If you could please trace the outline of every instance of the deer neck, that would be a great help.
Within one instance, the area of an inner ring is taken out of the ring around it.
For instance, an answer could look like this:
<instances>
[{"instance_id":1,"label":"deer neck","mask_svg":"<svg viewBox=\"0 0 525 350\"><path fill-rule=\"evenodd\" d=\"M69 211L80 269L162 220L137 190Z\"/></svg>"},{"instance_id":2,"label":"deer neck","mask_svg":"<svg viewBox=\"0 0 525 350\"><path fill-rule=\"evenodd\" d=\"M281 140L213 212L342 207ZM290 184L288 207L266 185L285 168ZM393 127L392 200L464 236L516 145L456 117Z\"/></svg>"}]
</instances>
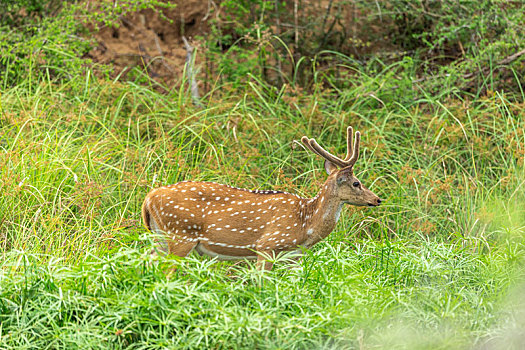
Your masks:
<instances>
[{"instance_id":1,"label":"deer neck","mask_svg":"<svg viewBox=\"0 0 525 350\"><path fill-rule=\"evenodd\" d=\"M318 194L314 198L310 199L305 209L305 224L306 232L308 237L307 244L310 245L314 244L328 236L332 232L336 225L342 209L343 202L333 194L333 184L328 180L322 187Z\"/></svg>"}]
</instances>

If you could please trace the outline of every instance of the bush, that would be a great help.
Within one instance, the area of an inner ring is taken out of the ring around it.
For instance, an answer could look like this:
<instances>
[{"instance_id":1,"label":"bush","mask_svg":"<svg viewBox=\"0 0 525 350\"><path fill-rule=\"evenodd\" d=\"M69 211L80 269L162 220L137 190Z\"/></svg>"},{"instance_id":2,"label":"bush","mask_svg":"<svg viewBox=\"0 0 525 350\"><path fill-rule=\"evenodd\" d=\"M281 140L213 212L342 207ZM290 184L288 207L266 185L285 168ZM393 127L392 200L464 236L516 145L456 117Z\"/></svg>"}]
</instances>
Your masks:
<instances>
[{"instance_id":1,"label":"bush","mask_svg":"<svg viewBox=\"0 0 525 350\"><path fill-rule=\"evenodd\" d=\"M434 85L438 88L444 84L465 89L480 86L485 90L493 90L504 87L519 91L519 81L513 77L513 69L518 77L525 75L525 66L517 61L504 60L525 47L525 15L519 2L509 2L485 0L480 2L419 0L415 1L395 0L376 2L372 7L369 1L330 1L322 4L288 1L262 0L246 0L239 2L227 0L221 2L211 23L213 31L207 39L207 47L214 61L227 62L226 67L236 67L233 73L226 69L221 71L227 80L238 81L246 77L246 70L276 85L286 82L308 86L314 80L314 70L304 64L313 59L318 66L333 73L332 78L341 72L356 67L360 70L370 66L369 62L379 59L387 66L409 56L414 63L415 80L424 81L428 87ZM232 64L241 55L244 59ZM490 72L491 80L484 77ZM258 66L254 69L254 59Z\"/></svg>"},{"instance_id":2,"label":"bush","mask_svg":"<svg viewBox=\"0 0 525 350\"><path fill-rule=\"evenodd\" d=\"M2 88L16 85L25 81L30 82L41 79L57 80L68 79L77 74L84 74L85 69L90 63L86 55L95 43L84 34L88 31L86 24L92 24L102 23L106 25L117 25L119 17L146 8L165 8L175 6L158 1L130 0L115 2L107 0L98 1L94 7L72 0L68 1L48 0L41 1L31 0L6 0L0 4L0 69L3 73L3 81Z\"/></svg>"}]
</instances>

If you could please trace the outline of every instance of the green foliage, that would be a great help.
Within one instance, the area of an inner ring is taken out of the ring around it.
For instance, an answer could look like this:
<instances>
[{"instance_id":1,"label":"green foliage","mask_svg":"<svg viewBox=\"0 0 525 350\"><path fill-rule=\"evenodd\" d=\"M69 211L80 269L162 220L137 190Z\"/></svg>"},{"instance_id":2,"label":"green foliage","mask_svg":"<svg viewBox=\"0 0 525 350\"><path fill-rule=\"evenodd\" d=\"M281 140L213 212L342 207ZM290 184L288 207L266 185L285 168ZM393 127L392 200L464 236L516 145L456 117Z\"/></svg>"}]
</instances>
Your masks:
<instances>
[{"instance_id":1,"label":"green foliage","mask_svg":"<svg viewBox=\"0 0 525 350\"><path fill-rule=\"evenodd\" d=\"M370 242L366 244L357 243L355 251L348 251L340 245L324 246L291 269L284 267L285 258L281 259L275 272L264 275L245 266L229 267L215 261L203 261L193 256L179 262L163 258L153 261L145 250L130 247L75 266L65 266L57 261L46 262L38 255L24 253L5 256L0 265L5 273L0 276L0 320L2 324L0 344L3 348L83 348L96 349L151 348L190 349L200 348L269 349L355 348L360 346L411 349L461 349L484 343L485 332L497 329L512 312L506 310L501 319L495 316L495 310L515 267L508 264L503 252L495 252L489 261L475 254L437 242L423 242L417 245L399 241L392 243ZM179 269L167 277L164 271L175 263ZM508 330L519 329L521 320L513 320ZM505 309L515 306L520 301L511 299ZM506 345L512 344L512 339L504 339Z\"/></svg>"},{"instance_id":2,"label":"green foliage","mask_svg":"<svg viewBox=\"0 0 525 350\"><path fill-rule=\"evenodd\" d=\"M374 76L359 72L360 79L344 89L315 89L311 94L286 87L281 90L255 79L235 90L218 86L214 102L202 110L192 110L184 89L165 96L143 86L98 80L91 75L71 79L67 84L41 84L29 91L27 83L6 91L1 95L0 148L0 226L2 257L0 292L1 347L55 347L114 348L151 346L181 348L305 348L379 346L406 348L466 348L502 336L521 327L519 300L506 297L522 283L525 233L524 139L525 119L521 101L501 93L473 100L437 98L422 90L426 98L415 100L391 89L391 79L411 70L414 63L406 58L401 65L371 64ZM274 271L260 275L251 263L217 262L204 257L159 258L156 266L149 254L152 238L140 224L140 204L150 188L187 179L215 181L253 189L278 189L313 197L325 177L321 161L290 142L311 134L334 152L344 154L344 129L349 123L363 132L361 155L356 170L357 176L387 202L382 208L346 208L332 236L309 251L296 265L281 256ZM319 87L331 82L319 72L314 72ZM407 92L411 82L409 74L397 83Z\"/></svg>"},{"instance_id":3,"label":"green foliage","mask_svg":"<svg viewBox=\"0 0 525 350\"><path fill-rule=\"evenodd\" d=\"M498 62L505 62L506 58L525 48L525 28L522 24L525 20L521 2L515 2L487 0L474 2L470 1L430 1L422 0L414 1L394 0L378 3L393 20L387 31L391 40L398 44L412 56L423 58L422 67L427 74L440 68L435 63L443 65L439 77L448 76L453 84L469 88L484 81L487 85L485 90L496 90L504 87L508 90L512 88L519 93L521 83L514 78L514 73L522 77L525 72L521 58L515 62L502 63L500 67ZM478 80L473 84L469 81L473 78ZM493 74L485 78L488 70ZM416 54L410 53L412 49Z\"/></svg>"},{"instance_id":4,"label":"green foliage","mask_svg":"<svg viewBox=\"0 0 525 350\"><path fill-rule=\"evenodd\" d=\"M118 1L108 0L101 0L96 2L84 4L80 3L75 8L79 14L83 15L83 20L85 24L93 24L114 27L119 26L121 18L139 11L149 9L158 12L163 20L171 21L163 15L163 10L174 8L175 4L160 0L122 0Z\"/></svg>"},{"instance_id":5,"label":"green foliage","mask_svg":"<svg viewBox=\"0 0 525 350\"><path fill-rule=\"evenodd\" d=\"M56 13L60 8L63 1L61 0L3 0L0 4L0 27L4 26L19 27L24 24L29 25L34 24L36 20L43 18L43 17L56 15Z\"/></svg>"},{"instance_id":6,"label":"green foliage","mask_svg":"<svg viewBox=\"0 0 525 350\"><path fill-rule=\"evenodd\" d=\"M85 68L91 63L85 56L95 43L88 38L86 24L118 25L118 17L144 9L154 9L162 13L159 9L173 8L174 5L159 1L129 0L116 2L107 0L96 2L96 6L89 6L90 2L77 4L76 1L65 2L53 0L42 1L26 0L11 0L0 3L0 10L5 10L0 17L0 69L3 89L24 82L32 83L42 80L59 80L70 79L74 76L87 74ZM103 73L105 67L99 67Z\"/></svg>"},{"instance_id":7,"label":"green foliage","mask_svg":"<svg viewBox=\"0 0 525 350\"><path fill-rule=\"evenodd\" d=\"M42 2L26 1L14 1L3 5L12 10L2 18L4 26L0 28L0 66L2 85L2 89L18 84L23 81L30 82L42 79L69 78L82 72L86 62L80 58L89 50L90 45L89 41L80 37L81 28L73 13L67 5L59 17L49 16L51 9L57 11L57 1ZM19 14L24 8L24 16ZM28 81L26 77L33 78Z\"/></svg>"},{"instance_id":8,"label":"green foliage","mask_svg":"<svg viewBox=\"0 0 525 350\"><path fill-rule=\"evenodd\" d=\"M320 50L309 59L295 57L293 52L281 60L280 85L270 69L277 66L276 49L292 51L283 31L278 40L267 22L230 31L218 21L208 44L223 78L205 98L206 108L193 110L185 87L161 94L151 89L147 76L134 71L142 85L107 80L92 73L79 58L89 44L77 38L77 12L66 6L57 18L38 18L31 30L3 27L2 93L0 99L0 348L208 348L313 349L350 348L445 349L521 347L525 312L522 301L525 249L525 118L522 92L515 92L521 76L499 92L489 80L473 81L471 95L459 90L458 81L470 68L461 64L448 65L439 76L427 75L434 67L420 55L403 55L402 59L373 55L362 61L360 55ZM313 136L335 153L345 154L344 130L348 124L363 132L360 158L356 166L356 176L387 201L376 209L346 207L334 232L295 263L287 255L279 257L274 270L261 275L250 262L219 262L203 257L150 257L153 238L140 223L140 207L147 192L154 187L187 179L214 181L247 188L284 190L306 197L315 195L326 176L320 160L293 143L303 135ZM468 22L451 17L440 22L427 11L453 11L452 1L414 8L400 0L381 12L386 19L405 3L416 19L408 34L422 50L446 50L449 42L469 37L460 28ZM275 14L275 1L241 2L239 9L229 0L230 19ZM485 63L479 43L464 47L469 62L479 64L485 76L497 78L500 68ZM522 28L492 30L476 28L468 30L485 33L486 43L505 43ZM445 36L422 35L418 28L430 23ZM507 18L520 19L518 13L506 12ZM490 6L494 3L485 2L471 6ZM26 40L17 46L13 38Z\"/></svg>"},{"instance_id":9,"label":"green foliage","mask_svg":"<svg viewBox=\"0 0 525 350\"><path fill-rule=\"evenodd\" d=\"M240 73L230 68L223 70L226 81L239 82L249 72L277 86L287 82L299 83L303 87L309 87L313 78L312 72L322 67L330 71L333 78L337 77L337 70L349 62L339 59L338 53L355 60L346 69L361 71L371 61L381 60L386 65L394 64L405 57L410 57L414 65L411 73L415 80L425 81L427 90L433 85L438 90L440 86L457 86L460 90L471 92L481 84L485 84L483 91L494 91L504 87L519 92L522 83L516 78L525 75L523 57L509 61L505 59L525 48L524 15L520 2L492 1L409 1L403 0L381 1L373 6L367 1L328 1L323 7L317 3L301 3L264 0L246 0L242 2L223 1L212 21L212 32L207 38L207 48L211 54L210 58L222 68L235 67ZM313 59L319 65L312 70L304 68L304 62ZM258 69L253 68L256 61Z\"/></svg>"}]
</instances>

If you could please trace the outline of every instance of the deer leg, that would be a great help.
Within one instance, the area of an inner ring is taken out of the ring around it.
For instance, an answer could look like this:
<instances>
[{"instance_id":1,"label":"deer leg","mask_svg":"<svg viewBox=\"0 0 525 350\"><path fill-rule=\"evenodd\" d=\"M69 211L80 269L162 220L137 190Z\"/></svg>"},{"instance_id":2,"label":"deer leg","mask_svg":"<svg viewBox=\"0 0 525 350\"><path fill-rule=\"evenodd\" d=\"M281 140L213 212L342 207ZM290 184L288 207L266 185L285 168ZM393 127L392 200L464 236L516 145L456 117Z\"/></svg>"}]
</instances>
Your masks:
<instances>
[{"instance_id":1,"label":"deer leg","mask_svg":"<svg viewBox=\"0 0 525 350\"><path fill-rule=\"evenodd\" d=\"M256 268L262 271L269 271L272 269L273 265L273 263L267 260L266 259L264 256L260 255L258 255L256 264Z\"/></svg>"},{"instance_id":2,"label":"deer leg","mask_svg":"<svg viewBox=\"0 0 525 350\"><path fill-rule=\"evenodd\" d=\"M300 268L301 262L304 258L304 255L301 250L297 250L293 253L297 254L291 258L292 263L291 264L290 263L288 268L291 270Z\"/></svg>"},{"instance_id":3,"label":"deer leg","mask_svg":"<svg viewBox=\"0 0 525 350\"><path fill-rule=\"evenodd\" d=\"M151 215L149 220L150 231L156 234L156 238L154 236L155 246L150 253L152 257L156 257L160 254L157 253L167 254L169 250L169 245L167 241L167 237L165 237L165 232L162 231L156 221L154 216Z\"/></svg>"},{"instance_id":4,"label":"deer leg","mask_svg":"<svg viewBox=\"0 0 525 350\"><path fill-rule=\"evenodd\" d=\"M198 242L199 241L191 241L180 239L175 239L169 242L169 254L174 255L181 257L185 257L189 255L193 249L197 246Z\"/></svg>"}]
</instances>

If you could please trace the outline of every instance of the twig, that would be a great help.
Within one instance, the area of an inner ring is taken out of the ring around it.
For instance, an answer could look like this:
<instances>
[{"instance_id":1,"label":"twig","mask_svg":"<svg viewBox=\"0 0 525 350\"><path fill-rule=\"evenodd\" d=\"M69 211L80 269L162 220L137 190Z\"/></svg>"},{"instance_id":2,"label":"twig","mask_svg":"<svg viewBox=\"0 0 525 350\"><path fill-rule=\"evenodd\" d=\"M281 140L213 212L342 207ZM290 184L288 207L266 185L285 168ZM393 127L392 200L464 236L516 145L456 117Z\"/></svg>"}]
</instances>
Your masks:
<instances>
[{"instance_id":1,"label":"twig","mask_svg":"<svg viewBox=\"0 0 525 350\"><path fill-rule=\"evenodd\" d=\"M294 36L295 50L297 53L299 40L298 31L298 0L294 0Z\"/></svg>"},{"instance_id":2,"label":"twig","mask_svg":"<svg viewBox=\"0 0 525 350\"><path fill-rule=\"evenodd\" d=\"M525 54L525 49L522 50L514 54L509 56L502 60L496 63L498 64L495 65L507 65L512 62L519 58L521 56ZM478 70L479 71L469 73L463 76L463 78L467 79L472 77L477 74L482 73L484 73L490 69L489 67L485 67L484 69Z\"/></svg>"},{"instance_id":3,"label":"twig","mask_svg":"<svg viewBox=\"0 0 525 350\"><path fill-rule=\"evenodd\" d=\"M184 42L184 46L187 52L186 57L186 72L188 79L190 83L190 90L192 98L193 103L197 106L202 108L204 107L200 101L200 96L197 83L195 79L193 67L194 63L194 48L190 45L185 36L182 36L183 42Z\"/></svg>"},{"instance_id":4,"label":"twig","mask_svg":"<svg viewBox=\"0 0 525 350\"><path fill-rule=\"evenodd\" d=\"M328 3L327 9L325 15L323 19L323 23L321 29L321 33L324 33L324 29L326 24L327 19L330 13L333 2L333 0L330 0L329 5Z\"/></svg>"},{"instance_id":5,"label":"twig","mask_svg":"<svg viewBox=\"0 0 525 350\"><path fill-rule=\"evenodd\" d=\"M508 65L517 59L525 54L525 49L520 51L503 59L496 63L496 66ZM465 79L469 79L479 74L483 74L487 72L490 68L486 66L485 68L469 73L463 75L462 78ZM426 77L414 80L412 80L412 83L418 83L426 81L430 79L434 79L439 78L444 76L448 76L451 74L445 74L447 75L442 75ZM391 89L396 89L400 87L397 85L390 88Z\"/></svg>"},{"instance_id":6,"label":"twig","mask_svg":"<svg viewBox=\"0 0 525 350\"><path fill-rule=\"evenodd\" d=\"M276 26L276 36L280 38L281 31L280 24L279 2L279 1L280 0L275 0L275 4ZM281 85L281 81L282 69L281 57L279 52L278 51L276 57L277 61L278 79L278 85Z\"/></svg>"}]
</instances>

